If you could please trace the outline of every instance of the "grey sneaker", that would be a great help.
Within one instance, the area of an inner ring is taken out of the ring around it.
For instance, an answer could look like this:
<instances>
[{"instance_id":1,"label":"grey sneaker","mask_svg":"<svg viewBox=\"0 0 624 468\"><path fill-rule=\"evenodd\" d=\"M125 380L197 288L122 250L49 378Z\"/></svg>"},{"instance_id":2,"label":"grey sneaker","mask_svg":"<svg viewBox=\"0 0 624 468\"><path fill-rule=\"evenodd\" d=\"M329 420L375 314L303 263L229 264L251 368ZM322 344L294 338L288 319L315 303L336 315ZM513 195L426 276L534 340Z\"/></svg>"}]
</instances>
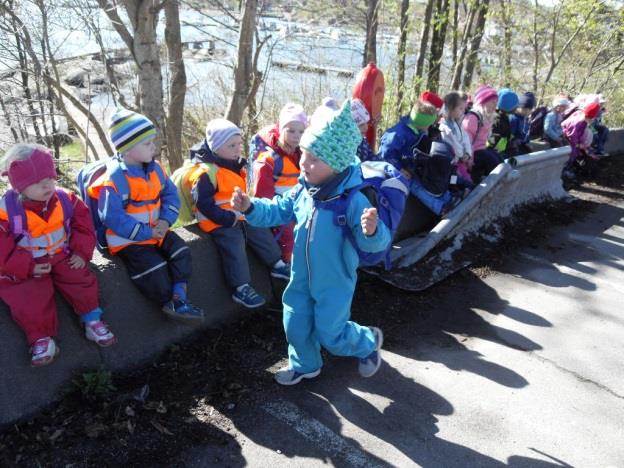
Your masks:
<instances>
[{"instance_id":1,"label":"grey sneaker","mask_svg":"<svg viewBox=\"0 0 624 468\"><path fill-rule=\"evenodd\" d=\"M285 367L278 370L275 375L275 380L278 384L287 386L294 385L300 382L303 378L309 379L317 377L320 373L321 369L307 373L300 373L288 367Z\"/></svg>"},{"instance_id":2,"label":"grey sneaker","mask_svg":"<svg viewBox=\"0 0 624 468\"><path fill-rule=\"evenodd\" d=\"M374 351L365 358L359 360L358 369L359 374L363 377L372 377L379 369L382 363L381 352L381 348L383 344L383 332L378 327L370 327L375 337L376 346Z\"/></svg>"}]
</instances>

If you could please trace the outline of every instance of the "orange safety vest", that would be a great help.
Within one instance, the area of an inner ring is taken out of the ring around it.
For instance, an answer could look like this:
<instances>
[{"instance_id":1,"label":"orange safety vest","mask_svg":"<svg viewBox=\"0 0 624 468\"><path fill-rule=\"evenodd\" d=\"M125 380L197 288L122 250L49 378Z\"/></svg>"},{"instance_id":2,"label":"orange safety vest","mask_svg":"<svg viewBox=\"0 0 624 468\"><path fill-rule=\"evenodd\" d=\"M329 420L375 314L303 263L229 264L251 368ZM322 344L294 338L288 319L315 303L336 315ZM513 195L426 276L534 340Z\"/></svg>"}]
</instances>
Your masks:
<instances>
[{"instance_id":1,"label":"orange safety vest","mask_svg":"<svg viewBox=\"0 0 624 468\"><path fill-rule=\"evenodd\" d=\"M47 255L52 256L57 254L68 248L68 234L65 229L64 224L65 219L62 204L58 199L47 221L42 218L37 214L30 210L24 209L27 227L26 234L21 237L17 243L17 245L26 250L30 251L34 258L39 258ZM0 220L8 222L8 214L5 200L3 197L0 201Z\"/></svg>"},{"instance_id":2,"label":"orange safety vest","mask_svg":"<svg viewBox=\"0 0 624 468\"><path fill-rule=\"evenodd\" d=\"M153 227L158 222L159 218L161 201L160 200L160 194L162 187L159 175L158 175L155 169L149 173L149 181L141 177L134 177L125 172L124 173L128 181L129 188L128 203L125 209L126 213L141 223L146 223ZM109 228L106 231L106 236L109 252L115 254L124 248L129 245L160 245L165 239L155 239L155 238L139 241L132 240L121 236L117 234ZM105 187L111 187L116 191L118 191L113 181L107 178L105 173L88 188L89 195L94 198L99 198L100 191ZM165 175L164 170L161 165L161 169Z\"/></svg>"},{"instance_id":3,"label":"orange safety vest","mask_svg":"<svg viewBox=\"0 0 624 468\"><path fill-rule=\"evenodd\" d=\"M257 161L270 163L274 168L277 163L276 158L281 158L282 169L276 174L274 169L273 180L274 178L275 193L281 195L288 191L298 183L298 179L300 175L300 170L291 159L291 158L273 154L269 151L265 151L258 155Z\"/></svg>"},{"instance_id":4,"label":"orange safety vest","mask_svg":"<svg viewBox=\"0 0 624 468\"><path fill-rule=\"evenodd\" d=\"M244 220L244 216L239 212L233 209L230 203L234 188L238 186L244 192L246 192L246 173L245 169L241 169L240 175L234 172L211 163L205 164L215 171L215 180L216 182L214 198L216 205L223 209L235 212L238 216L238 220ZM183 180L184 185L190 192L199 178L203 173L207 172L205 166L198 165L186 173ZM195 206L193 206L193 211L201 229L206 232L210 232L222 226L205 217Z\"/></svg>"}]
</instances>

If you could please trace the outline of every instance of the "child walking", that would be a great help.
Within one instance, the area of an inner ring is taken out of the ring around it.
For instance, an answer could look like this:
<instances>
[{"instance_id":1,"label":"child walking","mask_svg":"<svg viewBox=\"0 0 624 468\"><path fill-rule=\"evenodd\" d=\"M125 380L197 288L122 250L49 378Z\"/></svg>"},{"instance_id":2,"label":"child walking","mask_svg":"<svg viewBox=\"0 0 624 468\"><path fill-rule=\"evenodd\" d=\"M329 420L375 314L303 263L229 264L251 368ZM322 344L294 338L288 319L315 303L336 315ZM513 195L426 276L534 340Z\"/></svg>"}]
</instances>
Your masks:
<instances>
[{"instance_id":1,"label":"child walking","mask_svg":"<svg viewBox=\"0 0 624 468\"><path fill-rule=\"evenodd\" d=\"M237 187L231 201L233 207L245 213L248 222L258 226L271 226L296 221L291 277L283 296L283 321L288 343L289 365L279 370L274 378L281 385L295 385L303 379L317 377L322 368L321 345L334 355L359 357L359 374L367 378L376 373L382 363L380 351L383 341L381 329L362 326L349 320L351 303L356 284L359 256L351 242L345 239L343 228L335 223L335 212L323 207L323 203L340 196L363 181L361 171L356 161L356 150L361 141L361 135L352 117L348 100L339 111L329 114L326 119L313 120L300 141L303 152L301 161L302 173L299 183L287 197L276 197L271 200L251 198ZM345 221L352 231L358 246L362 251L373 252L385 250L391 240L390 230L378 220L377 211L362 193L356 193L348 207Z\"/></svg>"},{"instance_id":2,"label":"child walking","mask_svg":"<svg viewBox=\"0 0 624 468\"><path fill-rule=\"evenodd\" d=\"M8 176L11 187L0 201L0 297L9 307L13 319L25 333L27 342L31 347L31 365L36 367L51 363L59 351L54 339L59 328L54 294L57 289L71 305L85 327L86 338L103 347L115 344L117 339L101 319L103 311L98 304L98 290L96 276L88 267L95 245L94 229L87 207L75 194L55 187L57 175L50 150L40 145L18 144L9 150L3 160L3 176Z\"/></svg>"},{"instance_id":3,"label":"child walking","mask_svg":"<svg viewBox=\"0 0 624 468\"><path fill-rule=\"evenodd\" d=\"M247 242L269 268L272 277L288 280L290 276L290 265L282 260L282 253L270 230L249 225L239 211L231 206L230 201L235 186L246 187L245 160L241 158L242 140L241 130L233 123L224 119L214 119L207 124L205 141L191 150L191 156L194 161L202 164L198 165L198 170L189 174L185 185L191 188L195 209L196 217L202 230L210 233L220 252L226 282L232 290L232 299L247 308L256 308L265 305L265 298L258 294L250 284L251 278L246 250ZM271 226L285 225L289 223L277 223Z\"/></svg>"},{"instance_id":4,"label":"child walking","mask_svg":"<svg viewBox=\"0 0 624 468\"><path fill-rule=\"evenodd\" d=\"M120 108L111 118L109 129L110 138L117 152L117 166L128 182L129 194L122 193L109 172L105 173L88 188L88 195L98 200L98 211L101 221L106 227L106 238L110 254L119 255L126 267L132 281L144 296L158 303L165 314L175 319L194 321L203 320L203 311L189 302L187 298L187 287L191 274L191 256L189 248L177 234L169 229L177 220L180 204L176 187L166 175L160 163L155 160L156 150L154 142L156 130L152 122L144 115Z\"/></svg>"}]
</instances>

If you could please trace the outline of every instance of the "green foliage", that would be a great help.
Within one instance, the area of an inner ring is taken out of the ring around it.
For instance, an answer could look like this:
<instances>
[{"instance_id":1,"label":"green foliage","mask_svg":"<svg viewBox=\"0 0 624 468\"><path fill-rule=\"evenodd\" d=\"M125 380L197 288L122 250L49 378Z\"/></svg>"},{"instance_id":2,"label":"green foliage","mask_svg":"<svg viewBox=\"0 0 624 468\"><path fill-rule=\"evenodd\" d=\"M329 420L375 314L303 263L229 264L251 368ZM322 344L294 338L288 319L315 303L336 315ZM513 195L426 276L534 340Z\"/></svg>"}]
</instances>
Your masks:
<instances>
[{"instance_id":1,"label":"green foliage","mask_svg":"<svg viewBox=\"0 0 624 468\"><path fill-rule=\"evenodd\" d=\"M92 401L108 395L116 390L112 380L112 373L102 368L97 370L84 372L72 380L72 384L75 389L79 391L83 398Z\"/></svg>"}]
</instances>

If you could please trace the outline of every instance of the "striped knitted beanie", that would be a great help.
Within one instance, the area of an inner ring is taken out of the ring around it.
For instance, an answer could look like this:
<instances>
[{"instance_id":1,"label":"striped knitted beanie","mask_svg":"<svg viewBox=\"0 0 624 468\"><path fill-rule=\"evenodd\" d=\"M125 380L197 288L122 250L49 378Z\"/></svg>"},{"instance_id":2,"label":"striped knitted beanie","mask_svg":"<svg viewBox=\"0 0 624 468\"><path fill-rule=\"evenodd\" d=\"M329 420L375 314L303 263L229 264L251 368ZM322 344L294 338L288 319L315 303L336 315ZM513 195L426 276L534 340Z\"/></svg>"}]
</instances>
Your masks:
<instances>
[{"instance_id":1,"label":"striped knitted beanie","mask_svg":"<svg viewBox=\"0 0 624 468\"><path fill-rule=\"evenodd\" d=\"M356 155L357 149L362 140L361 134L351 114L351 103L347 99L340 110L323 113L318 120L312 122L310 126L306 129L301 139L300 146L322 160L337 172L341 172L356 162Z\"/></svg>"},{"instance_id":2,"label":"striped knitted beanie","mask_svg":"<svg viewBox=\"0 0 624 468\"><path fill-rule=\"evenodd\" d=\"M154 125L148 118L143 115L118 106L118 108L111 117L109 127L109 134L111 141L118 152L123 154L130 150L134 146L156 135L156 130Z\"/></svg>"}]
</instances>

